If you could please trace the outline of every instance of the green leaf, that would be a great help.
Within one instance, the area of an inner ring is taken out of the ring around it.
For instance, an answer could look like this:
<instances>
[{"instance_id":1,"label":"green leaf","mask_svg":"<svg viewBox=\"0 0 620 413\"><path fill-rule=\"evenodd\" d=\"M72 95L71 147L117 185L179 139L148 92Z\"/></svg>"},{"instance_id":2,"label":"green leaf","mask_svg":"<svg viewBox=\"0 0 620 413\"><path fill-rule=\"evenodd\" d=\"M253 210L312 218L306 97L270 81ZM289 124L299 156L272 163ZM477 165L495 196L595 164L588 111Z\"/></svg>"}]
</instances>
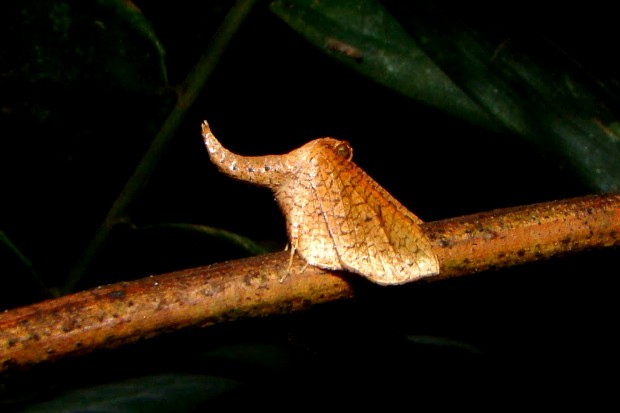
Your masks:
<instances>
[{"instance_id":1,"label":"green leaf","mask_svg":"<svg viewBox=\"0 0 620 413\"><path fill-rule=\"evenodd\" d=\"M27 258L25 254L18 248L4 232L0 228L0 246L2 245L6 246L17 259L31 272L34 277L38 279L37 275L31 260Z\"/></svg>"},{"instance_id":2,"label":"green leaf","mask_svg":"<svg viewBox=\"0 0 620 413\"><path fill-rule=\"evenodd\" d=\"M340 62L375 81L414 99L442 110L451 115L492 130L513 133L533 143L540 149L552 154L559 163L566 163L591 189L601 192L620 191L620 140L618 115L609 108L618 107L617 91L585 74L581 68L545 39L537 35L519 36L514 33L495 38L476 26L469 26L449 13L425 3L362 1L346 1L276 0L270 6L275 13L309 41Z\"/></svg>"},{"instance_id":3,"label":"green leaf","mask_svg":"<svg viewBox=\"0 0 620 413\"><path fill-rule=\"evenodd\" d=\"M77 412L122 413L145 412L171 412L178 413L195 411L195 408L203 403L237 387L239 382L225 378L208 376L176 374L162 374L131 379L123 381L72 390L47 401L32 405L25 409L23 413L64 413Z\"/></svg>"},{"instance_id":4,"label":"green leaf","mask_svg":"<svg viewBox=\"0 0 620 413\"><path fill-rule=\"evenodd\" d=\"M348 0L344 1L332 0L318 2L310 0L277 0L270 3L272 11L310 42L346 66L376 82L416 100L441 109L452 115L496 130L499 126L449 78L429 57L418 44L385 9L379 2L371 0Z\"/></svg>"},{"instance_id":5,"label":"green leaf","mask_svg":"<svg viewBox=\"0 0 620 413\"><path fill-rule=\"evenodd\" d=\"M427 5L412 10L397 2L388 2L390 9L412 36L420 41L424 49L461 89L507 129L567 163L580 178L593 190L601 192L615 192L620 190L620 138L615 127L618 123L618 114L609 109L618 106L617 91L594 79L560 49L543 37L534 33L493 33L489 30L469 25L444 10Z\"/></svg>"},{"instance_id":6,"label":"green leaf","mask_svg":"<svg viewBox=\"0 0 620 413\"><path fill-rule=\"evenodd\" d=\"M141 230L156 229L170 229L196 233L211 237L214 237L230 243L238 247L252 255L258 255L270 252L252 240L244 236L222 229L203 225L184 223L163 223L159 224L147 225L139 227Z\"/></svg>"},{"instance_id":7,"label":"green leaf","mask_svg":"<svg viewBox=\"0 0 620 413\"><path fill-rule=\"evenodd\" d=\"M49 291L35 269L35 267L33 263L19 247L7 236L5 232L0 229L0 251L5 248L8 250L11 256L16 258L26 269L35 285L43 294L48 295ZM2 281L8 284L9 280L5 278ZM11 293L14 297L16 292L12 289ZM6 265L6 262L2 263ZM8 275L7 273L2 275Z\"/></svg>"},{"instance_id":8,"label":"green leaf","mask_svg":"<svg viewBox=\"0 0 620 413\"><path fill-rule=\"evenodd\" d=\"M129 2L114 0L80 3L64 1L50 1L30 0L20 4L19 10L12 11L20 16L9 29L9 34L14 35L17 47L9 49L15 65L20 65L19 72L31 82L47 81L64 83L87 82L101 82L135 91L148 91L166 84L166 73L163 48L149 23L138 9Z\"/></svg>"}]
</instances>

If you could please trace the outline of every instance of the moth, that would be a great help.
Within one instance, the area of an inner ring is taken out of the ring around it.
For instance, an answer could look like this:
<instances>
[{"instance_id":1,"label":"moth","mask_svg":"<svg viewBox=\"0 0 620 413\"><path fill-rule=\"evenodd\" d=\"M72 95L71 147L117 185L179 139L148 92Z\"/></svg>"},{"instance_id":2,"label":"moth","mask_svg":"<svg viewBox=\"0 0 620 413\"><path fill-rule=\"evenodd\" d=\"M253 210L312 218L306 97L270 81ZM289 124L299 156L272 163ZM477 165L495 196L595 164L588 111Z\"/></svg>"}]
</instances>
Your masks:
<instances>
[{"instance_id":1,"label":"moth","mask_svg":"<svg viewBox=\"0 0 620 413\"><path fill-rule=\"evenodd\" d=\"M208 124L205 120L202 125L202 134L210 159L220 171L233 178L271 189L286 220L286 226L292 253L297 252L308 264L331 270L346 270L363 276L379 285L393 285L402 284L439 273L439 263L428 238L419 225L423 222L407 209L352 161L353 150L348 142L327 137L313 140L299 148L283 155L243 156L235 154L224 148L214 136Z\"/></svg>"}]
</instances>

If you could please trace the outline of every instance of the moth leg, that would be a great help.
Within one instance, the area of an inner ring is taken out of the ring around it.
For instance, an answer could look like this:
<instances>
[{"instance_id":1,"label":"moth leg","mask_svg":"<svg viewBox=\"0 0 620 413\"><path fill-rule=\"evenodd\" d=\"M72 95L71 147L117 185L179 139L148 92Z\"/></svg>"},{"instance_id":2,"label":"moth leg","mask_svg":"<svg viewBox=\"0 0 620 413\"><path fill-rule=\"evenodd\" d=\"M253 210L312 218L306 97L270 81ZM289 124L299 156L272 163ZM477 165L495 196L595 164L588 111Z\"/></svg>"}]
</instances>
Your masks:
<instances>
[{"instance_id":1,"label":"moth leg","mask_svg":"<svg viewBox=\"0 0 620 413\"><path fill-rule=\"evenodd\" d=\"M296 245L290 244L291 249L290 247L291 254L290 252L289 262L286 270L282 277L281 276L280 283L281 283L285 280L290 273L292 266L294 255L296 251L297 250ZM286 246L285 251L287 251L289 247L289 245L287 242Z\"/></svg>"},{"instance_id":2,"label":"moth leg","mask_svg":"<svg viewBox=\"0 0 620 413\"><path fill-rule=\"evenodd\" d=\"M309 262L306 261L306 262L300 271L300 273L303 273L309 265Z\"/></svg>"}]
</instances>

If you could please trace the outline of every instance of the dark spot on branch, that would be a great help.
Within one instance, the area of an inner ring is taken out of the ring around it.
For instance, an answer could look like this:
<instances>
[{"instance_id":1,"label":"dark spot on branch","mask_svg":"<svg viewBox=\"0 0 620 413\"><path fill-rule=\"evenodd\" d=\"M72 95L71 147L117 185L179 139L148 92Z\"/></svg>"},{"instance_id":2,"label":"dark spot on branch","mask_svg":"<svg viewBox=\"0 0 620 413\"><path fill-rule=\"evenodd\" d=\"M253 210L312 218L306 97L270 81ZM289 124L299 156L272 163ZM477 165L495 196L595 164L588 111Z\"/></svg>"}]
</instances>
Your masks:
<instances>
[{"instance_id":1,"label":"dark spot on branch","mask_svg":"<svg viewBox=\"0 0 620 413\"><path fill-rule=\"evenodd\" d=\"M116 290L111 292L107 294L108 298L113 299L121 299L125 297L126 295L126 294L125 290L121 290Z\"/></svg>"}]
</instances>

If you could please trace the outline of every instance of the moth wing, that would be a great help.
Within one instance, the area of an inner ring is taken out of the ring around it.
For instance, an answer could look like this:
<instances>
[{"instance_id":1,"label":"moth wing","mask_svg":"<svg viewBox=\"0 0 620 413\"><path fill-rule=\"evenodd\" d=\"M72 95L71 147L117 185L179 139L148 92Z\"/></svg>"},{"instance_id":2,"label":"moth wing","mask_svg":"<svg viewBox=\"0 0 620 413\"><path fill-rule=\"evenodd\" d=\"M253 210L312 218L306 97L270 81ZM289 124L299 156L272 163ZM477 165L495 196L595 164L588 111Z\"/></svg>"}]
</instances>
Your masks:
<instances>
[{"instance_id":1,"label":"moth wing","mask_svg":"<svg viewBox=\"0 0 620 413\"><path fill-rule=\"evenodd\" d=\"M304 167L299 173L298 179L291 181L277 191L276 198L282 210L287 211L286 218L287 231L291 245L309 264L328 269L339 270L343 269L326 221L314 190L310 184L311 180L309 175L312 171Z\"/></svg>"},{"instance_id":2,"label":"moth wing","mask_svg":"<svg viewBox=\"0 0 620 413\"><path fill-rule=\"evenodd\" d=\"M318 204L323 215L340 261L344 268L364 276L377 283L385 285L400 284L439 273L439 265L430 242L419 225L422 221L409 211L353 162L330 158L326 160L337 165L319 168L318 165L330 165L323 160L316 163L316 172L312 184Z\"/></svg>"}]
</instances>

